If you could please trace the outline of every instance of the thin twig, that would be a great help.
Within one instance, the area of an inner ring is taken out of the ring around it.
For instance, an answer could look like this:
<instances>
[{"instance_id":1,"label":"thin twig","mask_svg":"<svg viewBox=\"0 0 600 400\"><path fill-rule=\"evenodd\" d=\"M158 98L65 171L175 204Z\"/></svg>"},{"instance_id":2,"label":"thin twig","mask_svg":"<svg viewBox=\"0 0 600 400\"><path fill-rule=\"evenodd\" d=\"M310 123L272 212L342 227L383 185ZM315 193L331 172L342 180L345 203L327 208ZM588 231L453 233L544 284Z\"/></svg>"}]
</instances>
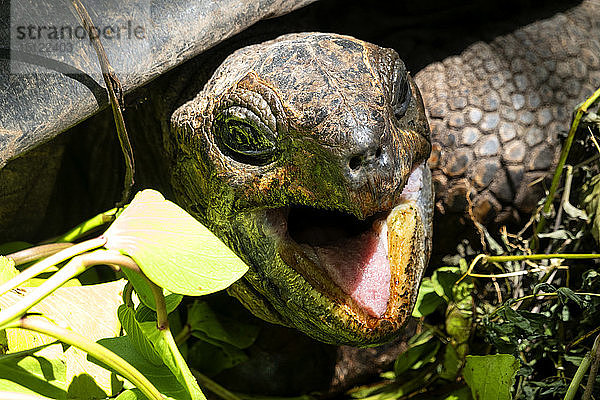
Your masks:
<instances>
[{"instance_id":1,"label":"thin twig","mask_svg":"<svg viewBox=\"0 0 600 400\"><path fill-rule=\"evenodd\" d=\"M590 400L595 382L598 369L600 362L600 345L599 347L600 339L600 335L595 338L594 344L590 353L593 358L587 383L586 388L582 400Z\"/></svg>"},{"instance_id":2,"label":"thin twig","mask_svg":"<svg viewBox=\"0 0 600 400\"><path fill-rule=\"evenodd\" d=\"M570 343L565 347L565 351L567 352L568 351L573 347L592 336L600 331L600 325L593 330L592 331L587 333Z\"/></svg>"},{"instance_id":3,"label":"thin twig","mask_svg":"<svg viewBox=\"0 0 600 400\"><path fill-rule=\"evenodd\" d=\"M83 27L88 32L88 36L97 54L101 69L108 93L115 121L118 136L124 156L126 168L124 182L124 187L121 200L116 207L121 207L126 204L130 196L131 189L134 183L135 163L133 151L126 129L122 112L122 99L123 93L122 86L109 62L105 51L90 17L87 11L80 0L73 0L72 4L79 17Z\"/></svg>"}]
</instances>

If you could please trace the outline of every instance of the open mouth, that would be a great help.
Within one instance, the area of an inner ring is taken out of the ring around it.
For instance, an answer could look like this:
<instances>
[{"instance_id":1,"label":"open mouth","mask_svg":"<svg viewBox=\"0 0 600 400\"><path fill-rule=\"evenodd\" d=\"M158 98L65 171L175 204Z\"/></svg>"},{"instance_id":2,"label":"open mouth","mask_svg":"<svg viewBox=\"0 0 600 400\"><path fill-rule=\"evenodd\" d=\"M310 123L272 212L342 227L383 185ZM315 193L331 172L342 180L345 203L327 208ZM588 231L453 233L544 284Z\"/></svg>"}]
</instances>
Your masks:
<instances>
[{"instance_id":1,"label":"open mouth","mask_svg":"<svg viewBox=\"0 0 600 400\"><path fill-rule=\"evenodd\" d=\"M410 264L414 261L413 253L424 249L417 242L423 238L423 223L429 223L422 208L423 173L425 166L421 165L413 171L403 190L399 204L387 211L378 213L364 220L343 212L302 206L293 206L278 210L279 237L283 236L280 248L281 257L313 286L335 300L367 318L381 319L387 317L394 318L398 304L410 300L399 298L408 294L405 289L411 286L411 280L415 272Z\"/></svg>"},{"instance_id":2,"label":"open mouth","mask_svg":"<svg viewBox=\"0 0 600 400\"><path fill-rule=\"evenodd\" d=\"M298 243L306 253L312 253L321 267L325 269L332 281L371 315L378 317L385 312L389 300L391 275L388 257L387 228L386 219L390 212L376 215L362 221L351 215L333 211L325 211L316 209L291 207L288 219L288 231L290 238Z\"/></svg>"}]
</instances>

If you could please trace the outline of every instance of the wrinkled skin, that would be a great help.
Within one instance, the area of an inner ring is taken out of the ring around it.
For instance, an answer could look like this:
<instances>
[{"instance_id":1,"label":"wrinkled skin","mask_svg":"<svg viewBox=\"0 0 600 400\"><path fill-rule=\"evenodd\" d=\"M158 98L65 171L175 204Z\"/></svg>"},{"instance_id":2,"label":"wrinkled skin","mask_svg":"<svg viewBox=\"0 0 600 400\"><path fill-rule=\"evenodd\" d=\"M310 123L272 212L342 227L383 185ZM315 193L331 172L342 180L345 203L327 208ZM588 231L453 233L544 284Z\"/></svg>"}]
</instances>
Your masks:
<instances>
[{"instance_id":1,"label":"wrinkled skin","mask_svg":"<svg viewBox=\"0 0 600 400\"><path fill-rule=\"evenodd\" d=\"M251 270L229 291L255 314L263 319L296 328L319 340L334 344L373 345L387 341L397 333L410 315L423 269L427 262L431 245L432 191L429 171L423 164L430 152L429 130L419 92L396 53L349 37L325 34L291 34L272 41L238 50L224 62L198 96L178 109L171 119L171 135L167 140L172 173L171 182L178 202L219 236L249 264ZM314 242L315 232L306 227L299 239L288 230L288 218L298 210L302 213L300 219L327 218L325 210L333 210L341 220L357 225L365 219L376 228L366 226L353 236L343 232L333 243L333 257L340 257L352 247L360 247L364 237L383 237L391 272L388 301L379 312L371 311L332 280L319 249L323 244ZM418 171L422 188L414 197L402 192L412 171Z\"/></svg>"}]
</instances>

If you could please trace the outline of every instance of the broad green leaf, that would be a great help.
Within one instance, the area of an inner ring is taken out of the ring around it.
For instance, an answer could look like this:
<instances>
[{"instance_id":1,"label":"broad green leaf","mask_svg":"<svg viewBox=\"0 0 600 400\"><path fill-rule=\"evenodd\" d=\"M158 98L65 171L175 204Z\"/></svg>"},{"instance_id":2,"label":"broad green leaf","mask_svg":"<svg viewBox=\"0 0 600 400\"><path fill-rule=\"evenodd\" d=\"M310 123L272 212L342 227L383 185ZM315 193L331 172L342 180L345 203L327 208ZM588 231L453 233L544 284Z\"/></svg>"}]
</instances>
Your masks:
<instances>
[{"instance_id":1,"label":"broad green leaf","mask_svg":"<svg viewBox=\"0 0 600 400\"><path fill-rule=\"evenodd\" d=\"M461 361L457 352L455 348L450 344L446 344L444 351L444 356L442 364L442 369L440 373L440 377L444 379L452 381L455 380L458 375L461 365Z\"/></svg>"},{"instance_id":2,"label":"broad green leaf","mask_svg":"<svg viewBox=\"0 0 600 400\"><path fill-rule=\"evenodd\" d=\"M198 386L185 361L178 350L171 334L170 330L159 330L154 321L140 323L139 325L145 335L153 345L157 353L179 382L188 392L192 399L206 399Z\"/></svg>"},{"instance_id":3,"label":"broad green leaf","mask_svg":"<svg viewBox=\"0 0 600 400\"><path fill-rule=\"evenodd\" d=\"M120 330L120 323L117 318L117 309L121 301L121 293L126 281L122 280L103 284L74 287L61 287L41 302L32 308L31 312L40 313L57 323L85 336L91 340L117 336ZM110 372L87 360L87 354L74 347L69 347L65 352L59 351L53 354L45 353L45 357L62 362L66 365L66 379L69 392L76 393L98 387L107 395L111 395L121 389L113 384ZM33 332L16 329L6 329L8 348L11 353L22 351L55 342L54 338ZM19 292L11 291L0 297L0 307L5 307L13 304L33 290L29 288L20 288ZM89 375L92 379L88 379L85 375Z\"/></svg>"},{"instance_id":4,"label":"broad green leaf","mask_svg":"<svg viewBox=\"0 0 600 400\"><path fill-rule=\"evenodd\" d=\"M1 284L11 279L19 274L19 272L15 266L15 264L13 260L4 256L0 256L0 284Z\"/></svg>"},{"instance_id":5,"label":"broad green leaf","mask_svg":"<svg viewBox=\"0 0 600 400\"><path fill-rule=\"evenodd\" d=\"M431 278L432 284L435 292L441 297L449 301L453 298L452 292L454 284L457 282L461 275L458 267L442 267L435 270Z\"/></svg>"},{"instance_id":6,"label":"broad green leaf","mask_svg":"<svg viewBox=\"0 0 600 400\"><path fill-rule=\"evenodd\" d=\"M410 348L398 356L395 362L394 371L397 377L399 377L418 363L421 364L429 362L439 348L440 343L437 339L433 338L432 339L424 343L419 344Z\"/></svg>"},{"instance_id":7,"label":"broad green leaf","mask_svg":"<svg viewBox=\"0 0 600 400\"><path fill-rule=\"evenodd\" d=\"M70 381L67 393L67 399L101 399L106 398L106 392L100 387L98 385L95 378L85 373L81 373L81 374L74 376ZM122 382L117 381L115 386L110 392L118 393L122 388Z\"/></svg>"},{"instance_id":8,"label":"broad green leaf","mask_svg":"<svg viewBox=\"0 0 600 400\"><path fill-rule=\"evenodd\" d=\"M230 344L240 349L246 348L253 344L257 337L259 332L259 327L255 325L242 321L236 320L225 315L214 312L214 311L207 302L199 301L193 304L188 310L188 323L192 330L193 335L202 339L207 337L216 341Z\"/></svg>"},{"instance_id":9,"label":"broad green leaf","mask_svg":"<svg viewBox=\"0 0 600 400\"><path fill-rule=\"evenodd\" d=\"M68 383L66 376L66 366L63 360L54 357L53 354L62 353L62 346L59 344L54 344L53 349L43 348L32 354L20 354L0 356L0 391L4 391L43 396L53 399L66 399ZM42 353L50 354L50 356L46 356Z\"/></svg>"},{"instance_id":10,"label":"broad green leaf","mask_svg":"<svg viewBox=\"0 0 600 400\"><path fill-rule=\"evenodd\" d=\"M145 400L145 396L137 389L129 389L122 392L122 393L117 396L115 400Z\"/></svg>"},{"instance_id":11,"label":"broad green leaf","mask_svg":"<svg viewBox=\"0 0 600 400\"><path fill-rule=\"evenodd\" d=\"M511 400L511 395L510 390L514 382L515 375L519 367L519 361L513 356L509 354L495 354L497 355L475 356L467 356L465 365L463 371L463 376L471 390L473 398L484 400Z\"/></svg>"},{"instance_id":12,"label":"broad green leaf","mask_svg":"<svg viewBox=\"0 0 600 400\"><path fill-rule=\"evenodd\" d=\"M452 301L448 306L446 312L446 331L457 345L455 348L460 358L464 357L468 349L468 341L471 333L473 322L473 301L472 294L474 287L472 279L468 277L457 284L453 284L452 289Z\"/></svg>"},{"instance_id":13,"label":"broad green leaf","mask_svg":"<svg viewBox=\"0 0 600 400\"><path fill-rule=\"evenodd\" d=\"M157 366L150 364L145 357L140 354L132 344L128 336L121 336L121 337L102 339L97 342L104 346L124 359L151 381L152 383L162 394L178 400L189 400L190 396L171 371L164 364ZM126 381L126 388L130 389L134 392L138 392L130 383ZM92 361L106 368L108 367L96 360ZM139 399L146 399L142 395Z\"/></svg>"},{"instance_id":14,"label":"broad green leaf","mask_svg":"<svg viewBox=\"0 0 600 400\"><path fill-rule=\"evenodd\" d=\"M158 285L174 293L197 296L212 293L226 288L241 277L249 269L241 259L211 232L177 205L167 200L159 193L153 190L145 190L136 194L133 201L118 217L105 233L108 240L104 247L119 251L133 258L147 277Z\"/></svg>"},{"instance_id":15,"label":"broad green leaf","mask_svg":"<svg viewBox=\"0 0 600 400\"><path fill-rule=\"evenodd\" d=\"M137 320L136 320L134 311L125 305L120 305L117 312L119 320L120 321L132 344L141 356L142 355L149 362L154 365L158 366L163 364L162 359L160 356L155 350L152 344L144 334Z\"/></svg>"},{"instance_id":16,"label":"broad green leaf","mask_svg":"<svg viewBox=\"0 0 600 400\"><path fill-rule=\"evenodd\" d=\"M418 296L413 311L412 316L418 318L428 315L432 313L436 310L438 306L444 302L444 299L437 294L434 287L433 283L430 278L424 278L419 289Z\"/></svg>"},{"instance_id":17,"label":"broad green leaf","mask_svg":"<svg viewBox=\"0 0 600 400\"><path fill-rule=\"evenodd\" d=\"M137 272L124 268L123 271L127 278L132 284L139 299L144 305L156 312L156 309L154 297L151 289L146 280ZM183 298L183 295L171 293L167 291L163 290L163 294L165 295L165 303L168 314L175 310Z\"/></svg>"},{"instance_id":18,"label":"broad green leaf","mask_svg":"<svg viewBox=\"0 0 600 400\"><path fill-rule=\"evenodd\" d=\"M444 400L470 400L472 399L471 392L468 387L465 386L452 392L445 397L441 398Z\"/></svg>"},{"instance_id":19,"label":"broad green leaf","mask_svg":"<svg viewBox=\"0 0 600 400\"><path fill-rule=\"evenodd\" d=\"M561 287L557 289L558 296L559 294L559 299L565 303L566 303L565 299L568 299L572 301L579 306L582 307L584 306L585 302L584 298L580 296L576 295L574 291L566 287Z\"/></svg>"}]
</instances>

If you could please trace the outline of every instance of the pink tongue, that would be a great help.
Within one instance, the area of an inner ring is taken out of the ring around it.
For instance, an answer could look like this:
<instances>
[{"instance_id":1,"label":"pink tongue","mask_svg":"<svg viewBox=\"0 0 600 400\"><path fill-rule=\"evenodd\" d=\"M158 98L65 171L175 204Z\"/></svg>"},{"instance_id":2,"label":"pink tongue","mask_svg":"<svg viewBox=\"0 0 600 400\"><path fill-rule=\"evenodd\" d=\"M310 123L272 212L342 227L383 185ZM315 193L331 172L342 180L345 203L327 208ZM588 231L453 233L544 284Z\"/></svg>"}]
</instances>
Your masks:
<instances>
[{"instance_id":1,"label":"pink tongue","mask_svg":"<svg viewBox=\"0 0 600 400\"><path fill-rule=\"evenodd\" d=\"M323 247L315 247L316 252L325 268L333 280L343 291L349 295L364 309L373 316L380 317L386 310L390 295L390 285L391 275L387 247L387 228L385 224L379 233L372 230L356 238L343 241L333 246Z\"/></svg>"}]
</instances>

